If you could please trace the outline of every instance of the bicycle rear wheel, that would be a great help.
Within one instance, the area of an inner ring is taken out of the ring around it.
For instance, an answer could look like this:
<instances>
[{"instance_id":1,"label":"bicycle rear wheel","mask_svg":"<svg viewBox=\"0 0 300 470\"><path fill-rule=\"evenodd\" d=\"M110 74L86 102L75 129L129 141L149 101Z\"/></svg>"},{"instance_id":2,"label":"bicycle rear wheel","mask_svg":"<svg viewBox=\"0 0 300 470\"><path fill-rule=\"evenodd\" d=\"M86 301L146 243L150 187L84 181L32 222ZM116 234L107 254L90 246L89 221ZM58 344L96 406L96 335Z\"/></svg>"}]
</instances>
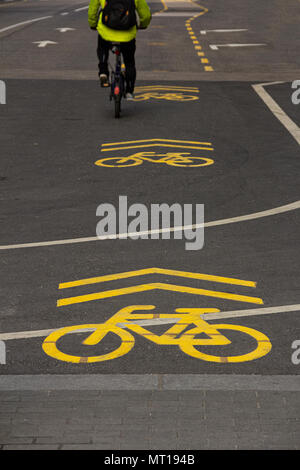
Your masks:
<instances>
[{"instance_id":1,"label":"bicycle rear wheel","mask_svg":"<svg viewBox=\"0 0 300 470\"><path fill-rule=\"evenodd\" d=\"M60 361L85 364L90 363L101 362L114 359L122 356L126 354L134 347L135 341L134 337L126 330L113 325L109 326L105 324L86 324L82 325L77 325L61 328L52 332L43 342L42 347L45 353L49 356ZM81 333L87 330L88 333L92 331L82 344L89 345L94 345L101 341L102 338L91 342L91 337L96 333L100 331L103 337L107 334L112 333L120 337L121 341L120 346L111 352L102 354L97 356L77 356L65 353L58 349L57 343L62 337L71 333Z\"/></svg>"}]
</instances>

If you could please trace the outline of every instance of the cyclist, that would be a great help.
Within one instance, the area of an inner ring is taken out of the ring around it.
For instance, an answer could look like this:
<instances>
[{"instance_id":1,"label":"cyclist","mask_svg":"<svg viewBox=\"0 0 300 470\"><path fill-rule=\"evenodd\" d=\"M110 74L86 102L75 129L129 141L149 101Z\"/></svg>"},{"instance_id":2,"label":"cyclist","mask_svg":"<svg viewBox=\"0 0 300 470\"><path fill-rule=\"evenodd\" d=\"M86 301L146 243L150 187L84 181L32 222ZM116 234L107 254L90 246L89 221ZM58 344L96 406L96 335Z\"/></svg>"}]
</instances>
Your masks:
<instances>
[{"instance_id":1,"label":"cyclist","mask_svg":"<svg viewBox=\"0 0 300 470\"><path fill-rule=\"evenodd\" d=\"M109 74L108 69L108 61L109 51L113 42L121 43L121 51L124 60L126 72L125 76L126 80L126 99L133 99L133 94L136 77L135 59L137 23L139 21L139 29L146 29L150 23L151 19L151 12L145 0L90 0L88 12L88 21L91 29L98 31L98 46L97 51L99 62L99 74L100 84L102 87L109 86L108 79Z\"/></svg>"}]
</instances>

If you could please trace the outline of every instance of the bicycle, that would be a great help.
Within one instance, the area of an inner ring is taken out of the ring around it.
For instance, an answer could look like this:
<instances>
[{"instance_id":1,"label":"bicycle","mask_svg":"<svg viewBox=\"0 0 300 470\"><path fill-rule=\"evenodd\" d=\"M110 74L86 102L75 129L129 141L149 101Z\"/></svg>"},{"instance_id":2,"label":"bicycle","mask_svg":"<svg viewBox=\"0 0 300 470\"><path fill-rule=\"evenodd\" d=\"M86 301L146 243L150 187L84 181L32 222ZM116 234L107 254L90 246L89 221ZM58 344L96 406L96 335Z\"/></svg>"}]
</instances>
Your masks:
<instances>
[{"instance_id":1,"label":"bicycle","mask_svg":"<svg viewBox=\"0 0 300 470\"><path fill-rule=\"evenodd\" d=\"M262 357L269 353L272 347L271 343L268 337L257 330L239 325L227 324L210 324L200 316L205 313L212 313L221 311L214 308L176 308L175 314L141 313L131 313L137 310L152 310L156 307L152 305L132 305L121 309L104 323L69 326L53 331L44 341L42 347L45 353L51 357L62 361L76 363L88 363L101 362L118 358L125 355L131 351L135 344L135 338L128 330L158 345L178 346L181 351L193 358L219 363L235 363L249 361ZM96 356L76 356L64 353L58 349L57 342L70 333L80 333L93 331L81 344L88 346L92 346L101 342L107 334L112 333L118 336L121 340L121 345L111 352ZM222 346L231 344L230 340L218 331L226 329L241 332L249 336L257 342L257 347L251 352L235 356L216 356L199 351L195 346ZM151 319L165 319L165 323L176 323L160 336L142 327L150 323L155 324ZM196 338L204 333L207 338ZM191 329L186 329L191 326Z\"/></svg>"},{"instance_id":2,"label":"bicycle","mask_svg":"<svg viewBox=\"0 0 300 470\"><path fill-rule=\"evenodd\" d=\"M111 70L110 75L110 101L114 100L115 118L119 118L121 111L121 103L122 97L125 97L125 67L122 62L121 53L121 47L120 43L112 43L112 52L116 57L115 66L115 70Z\"/></svg>"},{"instance_id":3,"label":"bicycle","mask_svg":"<svg viewBox=\"0 0 300 470\"><path fill-rule=\"evenodd\" d=\"M157 154L154 152L138 152L138 153L131 155L127 157L110 157L101 159L95 162L95 165L99 166L110 167L127 167L141 165L145 161L153 163L159 163L177 167L195 167L208 166L213 164L214 160L204 157L187 157L191 155L191 154L187 152L171 152L164 154ZM159 159L155 159L151 157L162 157Z\"/></svg>"}]
</instances>

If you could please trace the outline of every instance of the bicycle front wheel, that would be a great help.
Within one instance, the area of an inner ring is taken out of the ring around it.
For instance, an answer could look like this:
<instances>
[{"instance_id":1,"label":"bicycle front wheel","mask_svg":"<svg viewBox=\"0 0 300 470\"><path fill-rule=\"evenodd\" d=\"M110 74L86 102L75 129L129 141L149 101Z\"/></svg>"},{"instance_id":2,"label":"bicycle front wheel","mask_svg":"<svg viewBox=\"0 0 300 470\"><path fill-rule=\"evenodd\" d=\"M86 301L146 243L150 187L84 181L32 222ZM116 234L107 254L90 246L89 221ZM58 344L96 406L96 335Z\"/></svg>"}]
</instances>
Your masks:
<instances>
[{"instance_id":1,"label":"bicycle front wheel","mask_svg":"<svg viewBox=\"0 0 300 470\"><path fill-rule=\"evenodd\" d=\"M250 361L264 356L270 352L272 345L268 337L259 331L257 330L239 325L227 324L213 324L212 326L217 330L222 330L224 329L238 331L248 335L257 341L257 348L248 353L242 355L223 357L225 356L216 356L203 353L194 347L200 344L202 340L195 338L196 335L202 333L203 330L198 328L193 328L181 336L182 342L178 345L182 351L190 356L210 362L225 363L234 363Z\"/></svg>"},{"instance_id":2,"label":"bicycle front wheel","mask_svg":"<svg viewBox=\"0 0 300 470\"><path fill-rule=\"evenodd\" d=\"M177 159L175 158L171 159L166 162L168 165L180 167L201 167L208 166L214 164L214 160L209 158L203 157L187 157L183 158L179 158Z\"/></svg>"},{"instance_id":3,"label":"bicycle front wheel","mask_svg":"<svg viewBox=\"0 0 300 470\"><path fill-rule=\"evenodd\" d=\"M110 326L98 324L88 324L84 325L76 325L59 329L51 333L44 341L42 347L45 353L49 356L61 361L76 363L88 363L101 362L114 359L122 356L128 353L133 348L135 341L134 337L126 330L112 325ZM99 329L102 337L109 333L113 333L121 338L121 345L112 352L97 356L78 356L67 354L59 350L57 346L57 343L62 337L71 333L82 333L88 330L92 330L92 332L83 342L83 344L88 343L89 337L93 335ZM104 332L101 332L102 328Z\"/></svg>"}]
</instances>

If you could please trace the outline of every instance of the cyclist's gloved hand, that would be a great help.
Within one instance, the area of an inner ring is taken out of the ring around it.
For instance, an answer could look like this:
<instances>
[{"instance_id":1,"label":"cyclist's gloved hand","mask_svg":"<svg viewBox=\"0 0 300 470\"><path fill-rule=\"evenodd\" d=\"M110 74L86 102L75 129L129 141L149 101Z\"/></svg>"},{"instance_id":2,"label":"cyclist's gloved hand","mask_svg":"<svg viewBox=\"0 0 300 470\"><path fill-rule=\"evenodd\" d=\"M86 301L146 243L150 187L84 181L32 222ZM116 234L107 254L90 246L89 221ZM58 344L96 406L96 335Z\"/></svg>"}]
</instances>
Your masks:
<instances>
[{"instance_id":1,"label":"cyclist's gloved hand","mask_svg":"<svg viewBox=\"0 0 300 470\"><path fill-rule=\"evenodd\" d=\"M91 30L97 30L97 27L90 27Z\"/></svg>"}]
</instances>

